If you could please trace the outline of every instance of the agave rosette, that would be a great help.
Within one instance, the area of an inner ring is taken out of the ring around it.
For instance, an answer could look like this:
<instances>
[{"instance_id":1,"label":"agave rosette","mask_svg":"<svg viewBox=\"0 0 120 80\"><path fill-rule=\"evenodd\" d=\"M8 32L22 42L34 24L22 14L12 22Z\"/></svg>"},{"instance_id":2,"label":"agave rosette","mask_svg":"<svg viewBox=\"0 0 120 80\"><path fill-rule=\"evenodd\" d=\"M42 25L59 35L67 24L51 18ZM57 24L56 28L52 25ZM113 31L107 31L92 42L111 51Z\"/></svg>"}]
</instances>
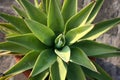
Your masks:
<instances>
[{"instance_id":1,"label":"agave rosette","mask_svg":"<svg viewBox=\"0 0 120 80\"><path fill-rule=\"evenodd\" d=\"M23 57L21 60L7 71L4 74L0 79L1 80L5 80L9 78L10 77L31 69L31 74L30 72L29 80L43 80L47 79L52 80L86 80L86 77L91 79L91 78L99 80L112 80L112 78L97 64L88 57L95 57L93 58L99 57L99 58L115 56L119 56L120 54L120 49L115 47L100 43L94 41L97 38L104 33L115 26L116 24L120 23L120 18L116 18L109 20L104 21L97 23L92 23L96 16L102 5L104 0L98 0L90 2L89 4L79 11L78 12L77 6L78 0L64 0L62 5L60 0L42 0L39 4L38 0L34 0L34 6L30 1L26 0L16 0L22 8L18 8L14 6L13 5L14 10L18 13L18 16L14 16L3 13L0 13L1 18L9 22L4 23L0 23L1 27L6 30L6 41L0 43L0 51L1 51L0 55L5 55L9 54L18 55L22 55Z\"/></svg>"}]
</instances>

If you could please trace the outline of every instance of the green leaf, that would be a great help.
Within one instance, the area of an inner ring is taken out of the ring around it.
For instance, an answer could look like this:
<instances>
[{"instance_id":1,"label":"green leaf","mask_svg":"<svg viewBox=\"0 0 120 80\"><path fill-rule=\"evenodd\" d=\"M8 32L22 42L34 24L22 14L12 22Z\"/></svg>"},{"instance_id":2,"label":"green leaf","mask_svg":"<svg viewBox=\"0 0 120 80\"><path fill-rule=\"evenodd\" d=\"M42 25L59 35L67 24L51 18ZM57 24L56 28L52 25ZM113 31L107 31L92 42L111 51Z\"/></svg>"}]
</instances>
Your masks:
<instances>
[{"instance_id":1,"label":"green leaf","mask_svg":"<svg viewBox=\"0 0 120 80\"><path fill-rule=\"evenodd\" d=\"M31 20L25 20L26 23L35 36L43 43L49 46L51 46L53 44L55 35L53 31L49 28L44 25L41 24L35 21Z\"/></svg>"},{"instance_id":2,"label":"green leaf","mask_svg":"<svg viewBox=\"0 0 120 80\"><path fill-rule=\"evenodd\" d=\"M67 44L70 44L68 45L75 43L77 41L89 32L94 26L95 25L86 25L84 26L80 27L82 26L80 26L76 28L71 29L71 30L66 33L66 38L67 42L66 40Z\"/></svg>"},{"instance_id":3,"label":"green leaf","mask_svg":"<svg viewBox=\"0 0 120 80\"><path fill-rule=\"evenodd\" d=\"M67 46L63 47L61 50L55 49L55 52L63 61L68 62L69 62L70 58L70 54L71 52L69 47Z\"/></svg>"},{"instance_id":4,"label":"green leaf","mask_svg":"<svg viewBox=\"0 0 120 80\"><path fill-rule=\"evenodd\" d=\"M27 18L27 14L25 13L26 12L20 9L15 6L13 6L13 8L19 15L20 16L23 18Z\"/></svg>"},{"instance_id":5,"label":"green leaf","mask_svg":"<svg viewBox=\"0 0 120 80\"><path fill-rule=\"evenodd\" d=\"M84 8L78 13L70 18L65 25L66 29L66 31L67 31L74 28L79 26L83 26L86 22L95 4L95 2L91 2L89 5Z\"/></svg>"},{"instance_id":6,"label":"green leaf","mask_svg":"<svg viewBox=\"0 0 120 80\"><path fill-rule=\"evenodd\" d=\"M71 63L70 62L68 68L67 79L70 80L86 80L84 73L81 67L78 65Z\"/></svg>"},{"instance_id":7,"label":"green leaf","mask_svg":"<svg viewBox=\"0 0 120 80\"><path fill-rule=\"evenodd\" d=\"M51 66L50 71L51 80L65 80L67 72L67 65L59 58L58 58L56 63L55 63Z\"/></svg>"},{"instance_id":8,"label":"green leaf","mask_svg":"<svg viewBox=\"0 0 120 80\"><path fill-rule=\"evenodd\" d=\"M38 57L36 62L30 75L32 77L33 77L39 74L40 73L41 73L47 69L53 64L54 64L57 58L57 57L53 51L48 49L44 50L43 50Z\"/></svg>"},{"instance_id":9,"label":"green leaf","mask_svg":"<svg viewBox=\"0 0 120 80\"><path fill-rule=\"evenodd\" d=\"M96 68L93 63L92 63L84 52L79 48L72 48L71 51L71 57L70 61L73 63L84 66L85 67L93 71L97 72Z\"/></svg>"},{"instance_id":10,"label":"green leaf","mask_svg":"<svg viewBox=\"0 0 120 80\"><path fill-rule=\"evenodd\" d=\"M4 76L0 77L0 80L7 80L11 77L12 77L12 75L10 76Z\"/></svg>"},{"instance_id":11,"label":"green leaf","mask_svg":"<svg viewBox=\"0 0 120 80\"><path fill-rule=\"evenodd\" d=\"M93 9L88 18L87 21L88 24L92 22L95 18L100 10L104 1L105 0L96 0L96 4Z\"/></svg>"},{"instance_id":12,"label":"green leaf","mask_svg":"<svg viewBox=\"0 0 120 80\"><path fill-rule=\"evenodd\" d=\"M25 54L30 50L28 49L23 47L17 44L10 42L3 42L1 43L0 44L0 50L7 51L9 51L19 53L24 55Z\"/></svg>"},{"instance_id":13,"label":"green leaf","mask_svg":"<svg viewBox=\"0 0 120 80\"><path fill-rule=\"evenodd\" d=\"M37 7L39 7L39 3L38 0L34 0L35 7L39 8Z\"/></svg>"},{"instance_id":14,"label":"green leaf","mask_svg":"<svg viewBox=\"0 0 120 80\"><path fill-rule=\"evenodd\" d=\"M5 28L11 31L15 32L19 32L16 28L16 27L11 24L7 23L0 23L0 26L2 26L2 28Z\"/></svg>"},{"instance_id":15,"label":"green leaf","mask_svg":"<svg viewBox=\"0 0 120 80\"><path fill-rule=\"evenodd\" d=\"M105 80L109 79L107 80L113 80L107 72L104 72L106 71L102 69L98 64L94 62L94 66L95 65L97 69L105 79Z\"/></svg>"},{"instance_id":16,"label":"green leaf","mask_svg":"<svg viewBox=\"0 0 120 80\"><path fill-rule=\"evenodd\" d=\"M62 9L62 13L64 20L65 24L68 20L68 19L77 13L77 9L78 5L77 7L78 0L64 0L63 6Z\"/></svg>"},{"instance_id":17,"label":"green leaf","mask_svg":"<svg viewBox=\"0 0 120 80\"><path fill-rule=\"evenodd\" d=\"M112 54L115 56L117 54L113 54L115 53L119 50L120 50L119 48L114 47L100 43L88 40L84 40L79 42L73 45L76 46L80 48L89 56L102 56L103 55L104 57L105 53L107 57L108 56ZM120 55L119 52L118 55Z\"/></svg>"},{"instance_id":18,"label":"green leaf","mask_svg":"<svg viewBox=\"0 0 120 80\"><path fill-rule=\"evenodd\" d=\"M0 16L9 22L16 27L17 30L22 33L30 33L30 31L26 25L23 19L21 19L21 18L10 15L2 13L0 13Z\"/></svg>"},{"instance_id":19,"label":"green leaf","mask_svg":"<svg viewBox=\"0 0 120 80\"><path fill-rule=\"evenodd\" d=\"M29 18L39 22L45 25L47 25L47 16L41 11L33 5L27 0L20 0L20 1L24 7L25 8L25 12L26 10Z\"/></svg>"},{"instance_id":20,"label":"green leaf","mask_svg":"<svg viewBox=\"0 0 120 80\"><path fill-rule=\"evenodd\" d=\"M58 7L57 2L56 0L50 0L50 5L48 15L48 19L47 24L48 22L48 27L49 27L57 34L59 34L63 32L64 28L64 21L60 11L59 5Z\"/></svg>"},{"instance_id":21,"label":"green leaf","mask_svg":"<svg viewBox=\"0 0 120 80\"><path fill-rule=\"evenodd\" d=\"M110 20L104 21L97 23L93 29L86 35L82 38L84 39L93 40L97 38L101 35L106 32L112 28L117 24L120 23L120 18L114 18L116 19L112 19Z\"/></svg>"},{"instance_id":22,"label":"green leaf","mask_svg":"<svg viewBox=\"0 0 120 80\"><path fill-rule=\"evenodd\" d=\"M47 70L43 72L34 77L29 78L29 80L45 80L49 73L49 71Z\"/></svg>"},{"instance_id":23,"label":"green leaf","mask_svg":"<svg viewBox=\"0 0 120 80\"><path fill-rule=\"evenodd\" d=\"M33 49L36 50L41 51L47 47L37 39L33 34L29 33L29 34L18 35L10 37L7 38L7 40L12 42L15 43L19 44L20 45L29 49Z\"/></svg>"},{"instance_id":24,"label":"green leaf","mask_svg":"<svg viewBox=\"0 0 120 80\"><path fill-rule=\"evenodd\" d=\"M6 70L5 75L14 75L15 73L15 75L23 72L32 68L34 65L37 58L40 53L35 51L31 51L28 53L16 64L7 71Z\"/></svg>"}]
</instances>

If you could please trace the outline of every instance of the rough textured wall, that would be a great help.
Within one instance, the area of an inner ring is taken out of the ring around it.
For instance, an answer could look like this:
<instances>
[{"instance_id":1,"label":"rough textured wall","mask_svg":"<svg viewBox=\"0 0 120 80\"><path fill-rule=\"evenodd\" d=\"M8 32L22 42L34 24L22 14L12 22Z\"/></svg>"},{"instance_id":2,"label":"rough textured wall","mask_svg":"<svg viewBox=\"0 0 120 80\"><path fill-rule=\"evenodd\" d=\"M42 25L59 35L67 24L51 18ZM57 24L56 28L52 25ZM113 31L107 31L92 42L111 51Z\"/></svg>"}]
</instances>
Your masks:
<instances>
[{"instance_id":1,"label":"rough textured wall","mask_svg":"<svg viewBox=\"0 0 120 80\"><path fill-rule=\"evenodd\" d=\"M120 0L105 0L104 4L102 8L95 21L96 22L103 20L110 19L116 17L120 17ZM120 80L120 58L114 57L112 58L102 59L98 59L97 61L105 70L106 68L106 70L114 79L115 80ZM112 29L112 30L109 31L105 34L99 38L97 40L101 42L102 42L115 46L120 47L120 25L116 26L118 27ZM2 11L7 12L11 14L13 14L13 10L12 12L10 6L12 4L15 4L14 0L0 0L0 12ZM0 72L3 71L5 71L10 65L13 60L12 59L13 57L11 56L9 57L0 57ZM79 3L80 8L81 8L90 2L92 0L79 0L80 5ZM3 36L5 35L0 34L0 40L3 40ZM20 79L16 79L16 80L20 80ZM25 80L23 79L21 79L21 80Z\"/></svg>"}]
</instances>

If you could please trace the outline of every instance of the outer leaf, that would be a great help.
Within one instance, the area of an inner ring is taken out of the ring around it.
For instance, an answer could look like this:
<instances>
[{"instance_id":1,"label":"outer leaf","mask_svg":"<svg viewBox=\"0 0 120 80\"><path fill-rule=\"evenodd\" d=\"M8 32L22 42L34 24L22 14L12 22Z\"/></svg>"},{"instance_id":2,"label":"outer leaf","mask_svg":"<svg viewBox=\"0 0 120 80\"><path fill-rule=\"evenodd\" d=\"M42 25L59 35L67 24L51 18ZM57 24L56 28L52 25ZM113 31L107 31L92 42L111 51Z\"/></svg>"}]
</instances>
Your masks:
<instances>
[{"instance_id":1,"label":"outer leaf","mask_svg":"<svg viewBox=\"0 0 120 80\"><path fill-rule=\"evenodd\" d=\"M34 77L33 77L28 80L46 80L44 79L48 76L49 72L48 70L47 70L43 72Z\"/></svg>"},{"instance_id":2,"label":"outer leaf","mask_svg":"<svg viewBox=\"0 0 120 80\"><path fill-rule=\"evenodd\" d=\"M31 51L25 55L19 62L12 67L6 72L5 71L5 75L11 75L15 74L15 75L23 72L32 68L35 63L35 62L37 58L40 53L33 51Z\"/></svg>"},{"instance_id":3,"label":"outer leaf","mask_svg":"<svg viewBox=\"0 0 120 80\"><path fill-rule=\"evenodd\" d=\"M29 33L30 31L27 27L23 19L22 19L18 17L13 16L2 13L0 13L0 16L9 22L16 27L16 29L22 33Z\"/></svg>"},{"instance_id":4,"label":"outer leaf","mask_svg":"<svg viewBox=\"0 0 120 80\"><path fill-rule=\"evenodd\" d=\"M79 65L81 65L93 71L97 72L97 71L94 65L89 59L87 56L81 49L77 48L72 48L71 53L71 60L70 61Z\"/></svg>"},{"instance_id":5,"label":"outer leaf","mask_svg":"<svg viewBox=\"0 0 120 80\"><path fill-rule=\"evenodd\" d=\"M117 55L113 53L118 52L116 51L120 50L119 48L118 50L118 48L107 45L100 43L98 43L93 41L87 40L83 40L85 41L81 41L75 44L74 46L76 46L80 48L89 56L101 56L107 54L106 56L112 55L110 54ZM119 52L118 55L120 55Z\"/></svg>"},{"instance_id":6,"label":"outer leaf","mask_svg":"<svg viewBox=\"0 0 120 80\"><path fill-rule=\"evenodd\" d=\"M29 18L30 18L41 23L46 25L47 23L47 18L45 14L37 8L31 4L28 0L20 0L20 1L24 7L27 12ZM34 13L34 14L33 15L33 13Z\"/></svg>"},{"instance_id":7,"label":"outer leaf","mask_svg":"<svg viewBox=\"0 0 120 80\"><path fill-rule=\"evenodd\" d=\"M62 9L62 13L64 20L65 24L66 23L68 19L77 13L77 6L78 0L64 0L63 6Z\"/></svg>"},{"instance_id":8,"label":"outer leaf","mask_svg":"<svg viewBox=\"0 0 120 80\"><path fill-rule=\"evenodd\" d=\"M37 7L39 7L39 3L38 0L34 0L35 7L39 8Z\"/></svg>"},{"instance_id":9,"label":"outer leaf","mask_svg":"<svg viewBox=\"0 0 120 80\"><path fill-rule=\"evenodd\" d=\"M55 35L53 31L49 28L44 25L41 24L35 21L31 20L25 20L26 23L30 29L33 33L40 41L49 46L51 46L53 43Z\"/></svg>"},{"instance_id":10,"label":"outer leaf","mask_svg":"<svg viewBox=\"0 0 120 80\"><path fill-rule=\"evenodd\" d=\"M51 74L51 80L65 80L67 72L67 66L59 57L57 61L57 62L52 65L50 69L50 74L51 72L50 76Z\"/></svg>"},{"instance_id":11,"label":"outer leaf","mask_svg":"<svg viewBox=\"0 0 120 80\"><path fill-rule=\"evenodd\" d=\"M7 29L15 32L19 32L16 28L16 27L11 24L7 23L0 23L0 26L7 28Z\"/></svg>"},{"instance_id":12,"label":"outer leaf","mask_svg":"<svg viewBox=\"0 0 120 80\"><path fill-rule=\"evenodd\" d=\"M83 26L82 27L80 26L76 28L72 29L66 33L66 39L69 45L75 43L77 41L89 32L94 26L95 25L87 25Z\"/></svg>"},{"instance_id":13,"label":"outer leaf","mask_svg":"<svg viewBox=\"0 0 120 80\"><path fill-rule=\"evenodd\" d=\"M112 80L113 80L108 73L103 70L98 64L94 62L95 65L97 69L105 79Z\"/></svg>"},{"instance_id":14,"label":"outer leaf","mask_svg":"<svg viewBox=\"0 0 120 80\"><path fill-rule=\"evenodd\" d=\"M48 27L49 27L57 34L62 33L64 29L64 21L60 11L59 5L58 7L57 2L56 0L50 0L50 5L48 15L48 19L47 24L48 22Z\"/></svg>"},{"instance_id":15,"label":"outer leaf","mask_svg":"<svg viewBox=\"0 0 120 80\"><path fill-rule=\"evenodd\" d=\"M69 62L70 58L70 52L71 52L69 47L67 46L66 46L61 49L63 50L59 50L55 49L55 52L63 61L68 62Z\"/></svg>"},{"instance_id":16,"label":"outer leaf","mask_svg":"<svg viewBox=\"0 0 120 80\"><path fill-rule=\"evenodd\" d=\"M14 6L13 7L13 8L19 15L20 16L23 18L26 18L27 16L27 14L22 10Z\"/></svg>"},{"instance_id":17,"label":"outer leaf","mask_svg":"<svg viewBox=\"0 0 120 80\"><path fill-rule=\"evenodd\" d=\"M96 4L93 9L90 15L87 20L87 22L88 24L92 22L94 20L98 13L101 8L104 1L105 0L96 0Z\"/></svg>"},{"instance_id":18,"label":"outer leaf","mask_svg":"<svg viewBox=\"0 0 120 80\"><path fill-rule=\"evenodd\" d=\"M56 59L57 58L55 54L52 50L46 49L45 51L44 49L38 57L34 67L33 68L33 69L30 76L33 77L39 74L40 73L41 73L47 69L53 64L55 63Z\"/></svg>"},{"instance_id":19,"label":"outer leaf","mask_svg":"<svg viewBox=\"0 0 120 80\"><path fill-rule=\"evenodd\" d=\"M14 52L24 54L28 52L29 50L17 44L9 42L4 42L0 43L0 50L2 50Z\"/></svg>"},{"instance_id":20,"label":"outer leaf","mask_svg":"<svg viewBox=\"0 0 120 80\"><path fill-rule=\"evenodd\" d=\"M84 73L81 67L78 65L71 63L70 63L68 67L68 75L67 76L68 80L86 80Z\"/></svg>"},{"instance_id":21,"label":"outer leaf","mask_svg":"<svg viewBox=\"0 0 120 80\"><path fill-rule=\"evenodd\" d=\"M78 13L69 19L65 25L67 31L76 27L81 26L85 24L93 8L95 4L95 2L91 2L89 5L84 8Z\"/></svg>"},{"instance_id":22,"label":"outer leaf","mask_svg":"<svg viewBox=\"0 0 120 80\"><path fill-rule=\"evenodd\" d=\"M29 49L34 49L40 51L41 51L47 47L37 39L34 35L30 33L30 34L19 35L10 37L7 38L7 40L12 42L15 43L19 44L20 45Z\"/></svg>"},{"instance_id":23,"label":"outer leaf","mask_svg":"<svg viewBox=\"0 0 120 80\"><path fill-rule=\"evenodd\" d=\"M93 40L97 38L101 35L106 32L112 28L117 24L120 23L120 18L117 18L113 19L101 22L96 24L94 28L85 36L84 35L83 39Z\"/></svg>"}]
</instances>

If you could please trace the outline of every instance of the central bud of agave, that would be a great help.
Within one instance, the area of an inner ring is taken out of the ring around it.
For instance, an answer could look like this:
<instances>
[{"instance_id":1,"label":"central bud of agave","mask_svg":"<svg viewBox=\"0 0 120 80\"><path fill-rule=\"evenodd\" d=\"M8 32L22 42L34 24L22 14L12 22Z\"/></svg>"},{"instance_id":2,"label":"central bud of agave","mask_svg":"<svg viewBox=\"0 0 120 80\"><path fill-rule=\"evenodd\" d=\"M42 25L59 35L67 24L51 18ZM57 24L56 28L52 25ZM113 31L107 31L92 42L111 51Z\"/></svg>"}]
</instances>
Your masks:
<instances>
[{"instance_id":1,"label":"central bud of agave","mask_svg":"<svg viewBox=\"0 0 120 80\"><path fill-rule=\"evenodd\" d=\"M65 36L62 34L60 34L60 36L59 34L55 40L55 46L56 48L60 48L64 47L66 41L65 40Z\"/></svg>"}]
</instances>

